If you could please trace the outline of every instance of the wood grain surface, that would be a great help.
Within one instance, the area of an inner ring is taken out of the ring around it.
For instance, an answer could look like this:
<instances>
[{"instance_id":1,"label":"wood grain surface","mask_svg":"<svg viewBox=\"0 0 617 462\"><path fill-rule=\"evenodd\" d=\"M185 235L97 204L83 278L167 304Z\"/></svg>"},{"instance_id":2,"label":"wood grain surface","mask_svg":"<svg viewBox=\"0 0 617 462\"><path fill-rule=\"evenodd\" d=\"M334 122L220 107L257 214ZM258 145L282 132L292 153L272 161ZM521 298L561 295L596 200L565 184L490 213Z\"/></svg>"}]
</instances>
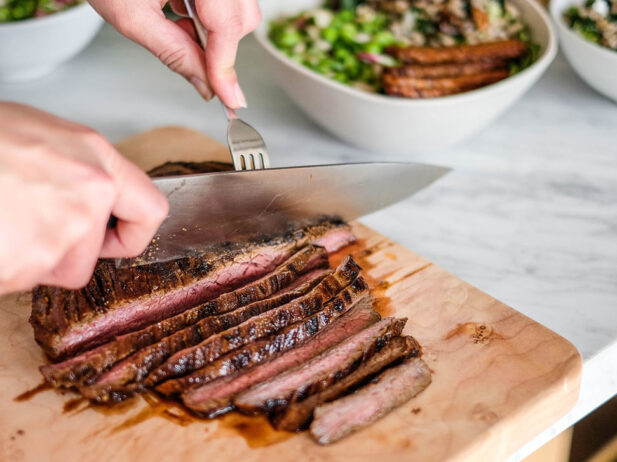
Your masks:
<instances>
[{"instance_id":1,"label":"wood grain surface","mask_svg":"<svg viewBox=\"0 0 617 462\"><path fill-rule=\"evenodd\" d=\"M27 322L31 300L30 293L0 297L0 461L138 461L142 460L221 461L288 461L403 460L434 461L501 460L567 412L575 404L578 394L582 361L576 349L560 336L360 223L353 224L359 243L346 250L363 265L380 299L376 307L384 315L408 316L407 332L417 337L424 349L424 357L433 372L433 383L423 393L372 426L330 447L317 446L306 433L294 434L273 431L264 420L233 415L211 421L196 420L178 406L160 401L154 396L140 397L111 410L90 405L71 393L42 388L22 396L43 382L37 367L46 362ZM140 135L118 145L123 153L147 170L165 160L227 160L225 147L205 137L182 128L169 127Z\"/></svg>"}]
</instances>

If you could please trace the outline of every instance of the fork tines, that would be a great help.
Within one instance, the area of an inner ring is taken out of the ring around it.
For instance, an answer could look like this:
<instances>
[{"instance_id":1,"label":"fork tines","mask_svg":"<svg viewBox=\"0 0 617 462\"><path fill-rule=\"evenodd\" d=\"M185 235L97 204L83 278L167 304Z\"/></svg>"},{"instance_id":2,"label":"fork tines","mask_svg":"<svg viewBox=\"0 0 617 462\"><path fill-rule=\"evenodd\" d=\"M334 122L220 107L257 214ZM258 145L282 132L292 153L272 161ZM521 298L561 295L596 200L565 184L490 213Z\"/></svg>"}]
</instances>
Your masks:
<instances>
[{"instance_id":1,"label":"fork tines","mask_svg":"<svg viewBox=\"0 0 617 462\"><path fill-rule=\"evenodd\" d=\"M256 170L270 167L269 157L264 140L258 132L248 124L237 118L231 118L228 128L228 142L235 170Z\"/></svg>"},{"instance_id":2,"label":"fork tines","mask_svg":"<svg viewBox=\"0 0 617 462\"><path fill-rule=\"evenodd\" d=\"M268 156L268 152L259 152L257 153L233 153L232 156L235 170L249 170L269 168Z\"/></svg>"}]
</instances>

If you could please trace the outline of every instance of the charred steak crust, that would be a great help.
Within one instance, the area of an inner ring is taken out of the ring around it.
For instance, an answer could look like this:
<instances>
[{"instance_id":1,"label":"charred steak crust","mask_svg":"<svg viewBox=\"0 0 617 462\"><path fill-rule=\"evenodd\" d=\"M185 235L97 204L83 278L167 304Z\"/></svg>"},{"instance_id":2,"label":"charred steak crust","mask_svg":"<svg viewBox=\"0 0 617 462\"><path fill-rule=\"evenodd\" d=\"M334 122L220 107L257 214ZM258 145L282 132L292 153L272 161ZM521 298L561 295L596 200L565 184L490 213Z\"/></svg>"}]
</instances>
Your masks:
<instances>
[{"instance_id":1,"label":"charred steak crust","mask_svg":"<svg viewBox=\"0 0 617 462\"><path fill-rule=\"evenodd\" d=\"M140 382L155 368L161 364L174 353L197 344L206 339L240 324L249 319L287 303L309 292L331 272L321 269L310 273L299 279L296 283L284 290L268 298L258 301L224 314L204 318L196 323L138 351L116 365L92 385L81 387L80 391L85 396L100 402L109 400L110 391L126 390L125 396L131 395L128 391L133 387L125 388L126 384ZM121 395L115 393L116 398Z\"/></svg>"},{"instance_id":2,"label":"charred steak crust","mask_svg":"<svg viewBox=\"0 0 617 462\"><path fill-rule=\"evenodd\" d=\"M93 277L86 287L80 290L69 290L47 286L39 286L33 290L33 310L30 320L35 330L35 337L51 358L56 358L68 352L70 347L55 346L62 340L58 337L66 333L76 324L85 323L114 309L117 305L146 296L155 288L155 292L163 293L197 280L213 271L218 264L204 259L184 259L176 261L151 265L123 271L115 269L113 262L105 260L99 261L94 271Z\"/></svg>"},{"instance_id":3,"label":"charred steak crust","mask_svg":"<svg viewBox=\"0 0 617 462\"><path fill-rule=\"evenodd\" d=\"M317 407L314 412L314 419L310 427L311 434L316 441L321 444L329 444L337 441L355 431L365 427L376 421L421 392L431 383L431 373L425 362L418 358L412 358L395 367L387 369L378 376L376 380L348 396Z\"/></svg>"},{"instance_id":4,"label":"charred steak crust","mask_svg":"<svg viewBox=\"0 0 617 462\"><path fill-rule=\"evenodd\" d=\"M69 290L46 286L40 286L34 289L30 321L35 331L35 338L51 359L62 359L106 342L116 336L145 327L256 279L272 271L279 264L310 242L315 242L332 252L353 241L353 235L346 224L339 222L326 221L316 225L289 232L277 237L253 241L249 243L223 244L199 256L182 258L177 260L129 268L117 269L111 260L99 260L92 278L85 288L78 290Z\"/></svg>"},{"instance_id":5,"label":"charred steak crust","mask_svg":"<svg viewBox=\"0 0 617 462\"><path fill-rule=\"evenodd\" d=\"M288 406L282 411L271 416L271 422L276 429L294 432L305 429L311 418L314 410L318 405L334 400L346 393L386 367L404 358L415 356L420 352L417 342L411 337L395 337L384 347L366 360L354 371L345 377L337 381L319 393L314 394L303 400L293 398Z\"/></svg>"},{"instance_id":6,"label":"charred steak crust","mask_svg":"<svg viewBox=\"0 0 617 462\"><path fill-rule=\"evenodd\" d=\"M80 355L60 363L41 367L41 372L47 380L57 387L67 387L90 384L102 373L118 362L131 354L156 342L209 316L230 312L236 309L266 298L287 287L307 272L316 268L328 267L328 254L323 248L309 245L292 256L271 273L234 291L225 293L214 299L170 318L165 319L143 329L119 336L110 342Z\"/></svg>"},{"instance_id":7,"label":"charred steak crust","mask_svg":"<svg viewBox=\"0 0 617 462\"><path fill-rule=\"evenodd\" d=\"M181 175L230 171L234 170L233 164L214 161L197 162L175 161L171 161L155 167L147 172L148 175L152 177L161 177Z\"/></svg>"},{"instance_id":8,"label":"charred steak crust","mask_svg":"<svg viewBox=\"0 0 617 462\"><path fill-rule=\"evenodd\" d=\"M232 397L251 386L268 379L284 371L302 364L359 331L381 319L378 313L372 308L373 298L369 296L358 300L349 311L294 348L296 342L286 341L291 329L297 329L296 325L288 327L285 332L277 335L284 335L284 339L281 343L283 353L262 364L262 348L266 347L266 359L270 352L268 340L261 341L261 345L252 346L245 349L250 356L250 363L246 365L241 361L240 368L236 366L235 358L222 358L217 368L226 373L223 361L232 360L234 369L239 369L241 373L217 379L205 384L190 388L182 394L182 400L187 407L207 417L211 418L233 409ZM167 394L183 388L183 386L171 387L170 380L158 386L157 391ZM306 325L310 325L311 319L301 321ZM249 368L253 362L258 363L257 367ZM321 312L313 316L321 318ZM207 368L215 367L215 363Z\"/></svg>"},{"instance_id":9,"label":"charred steak crust","mask_svg":"<svg viewBox=\"0 0 617 462\"><path fill-rule=\"evenodd\" d=\"M277 412L281 410L294 400L301 400L315 393L319 393L338 380L350 374L363 362L387 344L390 339L400 335L407 319L387 318L355 335L346 341L327 351L305 364L253 387L237 396L234 400L234 405L243 412L248 414Z\"/></svg>"},{"instance_id":10,"label":"charred steak crust","mask_svg":"<svg viewBox=\"0 0 617 462\"><path fill-rule=\"evenodd\" d=\"M360 276L333 299L328 302L321 310L259 341L233 351L227 355L184 377L166 381L157 388L158 391L168 395L181 392L193 386L207 383L218 378L248 369L297 346L307 339L314 336L360 301L367 300L367 303L372 304L367 284Z\"/></svg>"},{"instance_id":11,"label":"charred steak crust","mask_svg":"<svg viewBox=\"0 0 617 462\"><path fill-rule=\"evenodd\" d=\"M323 309L323 306L345 287L353 282L357 277L361 268L355 263L351 257L347 257L333 273L325 278L309 293L280 307L250 319L235 327L222 332L204 341L196 346L177 353L166 361L166 363L151 372L146 381L146 386L151 386L163 380L187 374L203 367L226 353L255 340L262 338Z\"/></svg>"}]
</instances>

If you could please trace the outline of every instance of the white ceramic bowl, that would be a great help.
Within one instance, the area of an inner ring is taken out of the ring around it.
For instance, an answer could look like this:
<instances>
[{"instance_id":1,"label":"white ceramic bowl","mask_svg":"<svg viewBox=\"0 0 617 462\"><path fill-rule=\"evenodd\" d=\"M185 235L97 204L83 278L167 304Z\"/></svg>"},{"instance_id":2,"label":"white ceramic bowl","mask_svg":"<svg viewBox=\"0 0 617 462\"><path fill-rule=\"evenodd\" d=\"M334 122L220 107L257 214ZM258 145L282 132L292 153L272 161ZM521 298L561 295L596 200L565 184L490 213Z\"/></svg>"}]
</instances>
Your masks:
<instances>
[{"instance_id":1,"label":"white ceramic bowl","mask_svg":"<svg viewBox=\"0 0 617 462\"><path fill-rule=\"evenodd\" d=\"M0 24L0 82L12 82L28 80L43 76L51 71L59 65L79 53L94 37L104 22L89 4L84 3L61 12L38 18Z\"/></svg>"},{"instance_id":2,"label":"white ceramic bowl","mask_svg":"<svg viewBox=\"0 0 617 462\"><path fill-rule=\"evenodd\" d=\"M268 58L272 71L281 86L296 104L318 124L343 140L364 149L375 151L390 151L408 153L446 148L469 137L483 128L518 100L540 77L554 58L557 49L556 38L549 16L535 0L511 0L521 11L523 21L529 25L532 37L541 47L539 59L531 66L518 74L492 85L462 94L432 99L414 100L392 97L364 92L339 83L321 75L289 59L270 42L267 36L269 21L283 14L296 14L305 9L321 4L323 0L262 0L261 4L264 20L255 35Z\"/></svg>"},{"instance_id":3,"label":"white ceramic bowl","mask_svg":"<svg viewBox=\"0 0 617 462\"><path fill-rule=\"evenodd\" d=\"M560 40L562 50L570 64L585 82L600 93L617 102L617 52L588 41L572 30L567 26L563 18L563 14L569 7L582 5L585 0L552 0L550 7L552 17L556 25Z\"/></svg>"}]
</instances>

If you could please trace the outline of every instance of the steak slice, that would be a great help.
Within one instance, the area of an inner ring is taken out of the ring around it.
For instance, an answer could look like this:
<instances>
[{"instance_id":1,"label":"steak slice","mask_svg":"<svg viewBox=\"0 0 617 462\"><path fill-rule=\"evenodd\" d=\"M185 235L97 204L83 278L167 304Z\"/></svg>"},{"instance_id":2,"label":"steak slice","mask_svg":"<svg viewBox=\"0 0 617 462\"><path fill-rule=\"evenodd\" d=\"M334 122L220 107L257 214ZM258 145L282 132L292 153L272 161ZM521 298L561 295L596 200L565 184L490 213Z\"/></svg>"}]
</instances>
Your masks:
<instances>
[{"instance_id":1,"label":"steak slice","mask_svg":"<svg viewBox=\"0 0 617 462\"><path fill-rule=\"evenodd\" d=\"M112 400L118 401L121 396L129 396L133 387L126 388L127 384L141 381L155 368L163 363L174 353L196 344L207 338L244 322L252 317L276 308L308 293L332 271L320 269L303 276L291 286L269 298L255 302L230 312L215 316L206 317L196 323L136 352L124 360L115 365L111 370L103 374L94 384L81 387L80 392L87 398L101 402Z\"/></svg>"},{"instance_id":2,"label":"steak slice","mask_svg":"<svg viewBox=\"0 0 617 462\"><path fill-rule=\"evenodd\" d=\"M463 75L454 77L426 78L408 77L392 75L387 75L383 76L382 82L385 92L390 95L397 96L402 96L412 98L423 98L449 95L471 90L485 86L507 78L510 74L508 69L500 69L469 75Z\"/></svg>"},{"instance_id":3,"label":"steak slice","mask_svg":"<svg viewBox=\"0 0 617 462\"><path fill-rule=\"evenodd\" d=\"M284 305L255 317L235 327L222 332L191 348L186 349L175 354L162 365L149 374L145 384L151 386L164 380L184 375L201 368L232 350L269 335L323 309L324 305L343 289L356 279L361 269L349 255L334 272L325 278L309 293Z\"/></svg>"},{"instance_id":4,"label":"steak slice","mask_svg":"<svg viewBox=\"0 0 617 462\"><path fill-rule=\"evenodd\" d=\"M313 395L302 401L293 401L281 412L274 415L271 419L273 425L277 430L296 431L304 429L311 419L314 409L319 405L336 399L343 395L352 388L362 383L369 377L376 374L389 365L403 358L418 355L420 348L416 341L411 337L395 337L386 346L367 360L356 370L319 393Z\"/></svg>"},{"instance_id":5,"label":"steak slice","mask_svg":"<svg viewBox=\"0 0 617 462\"><path fill-rule=\"evenodd\" d=\"M318 331L346 312L353 306L359 302L368 299L368 303L373 304L367 285L363 278L359 277L326 304L322 310L295 323L257 342L252 343L243 348L236 349L229 354L186 376L164 382L157 390L170 394L181 392L190 387L209 382L224 375L229 375L241 370L245 370L268 359L273 357L279 353L295 347L307 338L316 335Z\"/></svg>"},{"instance_id":6,"label":"steak slice","mask_svg":"<svg viewBox=\"0 0 617 462\"><path fill-rule=\"evenodd\" d=\"M377 323L356 334L342 343L321 354L304 364L257 385L239 394L233 401L234 405L243 412L251 414L276 412L287 406L291 399L301 399L319 392L352 372L363 362L384 346L391 338L399 336L406 322L407 318L399 319L390 317Z\"/></svg>"},{"instance_id":7,"label":"steak slice","mask_svg":"<svg viewBox=\"0 0 617 462\"><path fill-rule=\"evenodd\" d=\"M401 47L396 45L387 47L384 52L405 63L421 64L428 65L432 64L455 63L465 63L483 61L501 61L513 59L520 57L527 51L528 47L524 41L517 39L496 40L498 41L475 44L467 44L450 47L421 47L411 46Z\"/></svg>"},{"instance_id":8,"label":"steak slice","mask_svg":"<svg viewBox=\"0 0 617 462\"><path fill-rule=\"evenodd\" d=\"M212 300L140 330L120 336L108 343L60 363L42 366L41 371L45 378L56 387L68 387L92 383L102 373L119 361L140 349L159 341L177 331L194 324L205 317L228 312L269 297L296 281L304 274L316 268L327 267L329 258L324 248L309 245L296 253L271 273L234 291L223 294Z\"/></svg>"},{"instance_id":9,"label":"steak slice","mask_svg":"<svg viewBox=\"0 0 617 462\"><path fill-rule=\"evenodd\" d=\"M371 383L348 396L315 408L314 419L310 427L311 436L320 444L330 444L352 433L373 423L424 390L431 383L431 373L425 362L418 358L413 358L395 367L386 370L378 377L376 382Z\"/></svg>"},{"instance_id":10,"label":"steak slice","mask_svg":"<svg viewBox=\"0 0 617 462\"><path fill-rule=\"evenodd\" d=\"M69 290L47 286L40 286L34 289L30 321L33 326L36 340L51 359L62 359L106 342L116 336L139 329L179 313L265 275L308 243L316 243L325 247L328 252L334 252L355 239L349 227L340 223L325 222L290 232L280 236L259 241L221 245L198 256L117 270L112 260L100 260L89 283L81 290Z\"/></svg>"},{"instance_id":11,"label":"steak slice","mask_svg":"<svg viewBox=\"0 0 617 462\"><path fill-rule=\"evenodd\" d=\"M235 167L230 163L214 161L194 162L180 161L171 161L155 167L147 172L150 177L161 177L202 173L206 173L228 171L233 171Z\"/></svg>"},{"instance_id":12,"label":"steak slice","mask_svg":"<svg viewBox=\"0 0 617 462\"><path fill-rule=\"evenodd\" d=\"M248 351L250 361L249 366L244 366L242 359L238 357L241 368L236 366L236 362L232 363L234 369L245 370L254 363L259 365L243 373L224 377L197 387L191 388L183 393L182 400L187 407L201 414L211 418L229 411L233 409L232 398L240 392L254 385L270 378L284 371L302 364L359 331L380 320L380 316L372 307L373 302L372 297L366 297L356 302L354 306L346 313L315 335L294 348L295 343L283 341L279 343L286 352L265 363L261 364L262 355L267 357L270 353L270 345L264 341L254 349ZM156 390L164 393L175 392L175 388L167 388L172 380L159 385ZM221 358L221 363L218 369L227 373ZM285 330L297 329L295 324ZM322 319L321 312L313 316ZM288 343L292 343L291 347L287 347ZM301 323L307 324L307 319ZM285 337L290 335L285 331Z\"/></svg>"},{"instance_id":13,"label":"steak slice","mask_svg":"<svg viewBox=\"0 0 617 462\"><path fill-rule=\"evenodd\" d=\"M419 78L433 78L456 77L477 74L483 72L494 70L506 69L508 65L507 61L478 61L476 62L470 62L459 64L441 64L425 65L417 64L389 67L384 68L383 76L395 76Z\"/></svg>"}]
</instances>

